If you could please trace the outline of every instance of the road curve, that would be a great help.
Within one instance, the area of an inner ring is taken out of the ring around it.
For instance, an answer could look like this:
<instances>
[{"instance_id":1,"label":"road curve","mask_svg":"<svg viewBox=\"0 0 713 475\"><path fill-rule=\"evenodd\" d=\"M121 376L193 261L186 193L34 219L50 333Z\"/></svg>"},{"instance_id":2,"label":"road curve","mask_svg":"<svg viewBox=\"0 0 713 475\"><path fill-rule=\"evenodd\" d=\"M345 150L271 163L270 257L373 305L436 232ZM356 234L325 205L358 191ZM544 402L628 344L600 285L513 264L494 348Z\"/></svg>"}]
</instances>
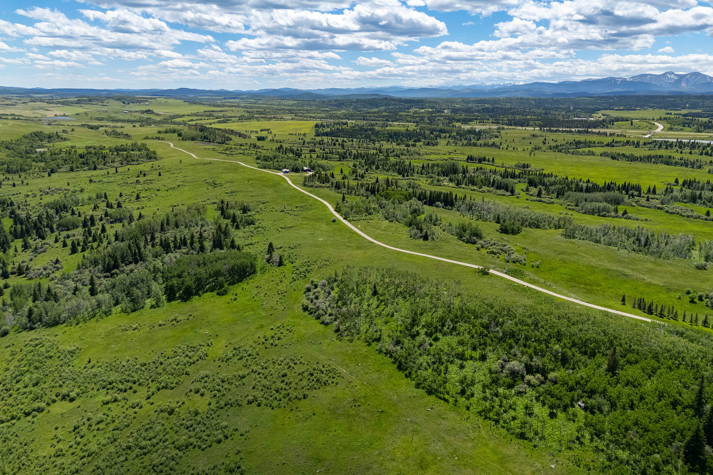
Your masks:
<instances>
[{"instance_id":1,"label":"road curve","mask_svg":"<svg viewBox=\"0 0 713 475\"><path fill-rule=\"evenodd\" d=\"M338 213L334 209L328 202L312 194L297 186L285 175L281 173L257 168L238 161L213 158L201 158L192 153L174 146L171 142L165 142L175 149L185 153L199 160L218 161L222 162L235 163L254 170L283 177L293 188L324 204L336 218L362 237L375 244L388 249L395 251L445 262L452 264L459 265L481 270L482 266L448 259L440 257L397 248L380 242L367 235L355 226L346 220ZM653 322L651 319L628 313L592 304L587 302L562 295L515 278L504 273L493 270L489 270L490 274L503 278L515 283L566 301L591 308L647 322Z\"/></svg>"},{"instance_id":2,"label":"road curve","mask_svg":"<svg viewBox=\"0 0 713 475\"><path fill-rule=\"evenodd\" d=\"M649 134L642 137L644 138L648 138L652 137L654 133L657 133L662 131L664 127L662 124L656 122L652 122L657 126L657 130L649 132Z\"/></svg>"}]
</instances>

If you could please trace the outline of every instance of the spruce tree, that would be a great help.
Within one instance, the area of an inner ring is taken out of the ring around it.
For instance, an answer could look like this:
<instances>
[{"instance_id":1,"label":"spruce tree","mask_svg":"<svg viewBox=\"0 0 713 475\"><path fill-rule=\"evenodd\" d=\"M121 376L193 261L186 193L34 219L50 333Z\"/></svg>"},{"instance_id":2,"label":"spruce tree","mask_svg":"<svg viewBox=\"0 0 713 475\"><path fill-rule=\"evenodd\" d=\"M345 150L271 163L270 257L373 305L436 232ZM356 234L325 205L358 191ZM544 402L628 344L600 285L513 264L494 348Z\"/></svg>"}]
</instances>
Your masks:
<instances>
[{"instance_id":1,"label":"spruce tree","mask_svg":"<svg viewBox=\"0 0 713 475\"><path fill-rule=\"evenodd\" d=\"M695 397L693 403L693 408L696 415L700 420L704 419L706 406L705 383L705 379L703 375L701 375Z\"/></svg>"},{"instance_id":2,"label":"spruce tree","mask_svg":"<svg viewBox=\"0 0 713 475\"><path fill-rule=\"evenodd\" d=\"M707 412L705 422L704 420L703 427L704 433L708 446L713 442L713 409L709 409Z\"/></svg>"},{"instance_id":3,"label":"spruce tree","mask_svg":"<svg viewBox=\"0 0 713 475\"><path fill-rule=\"evenodd\" d=\"M70 252L70 254L75 254L80 251L79 250L76 240L72 240Z\"/></svg>"},{"instance_id":4,"label":"spruce tree","mask_svg":"<svg viewBox=\"0 0 713 475\"><path fill-rule=\"evenodd\" d=\"M96 296L98 293L98 291L96 282L95 277L93 274L90 279L90 281L89 292L90 296Z\"/></svg>"},{"instance_id":5,"label":"spruce tree","mask_svg":"<svg viewBox=\"0 0 713 475\"><path fill-rule=\"evenodd\" d=\"M622 297L621 302L622 305L626 305L626 298L625 293Z\"/></svg>"},{"instance_id":6,"label":"spruce tree","mask_svg":"<svg viewBox=\"0 0 713 475\"><path fill-rule=\"evenodd\" d=\"M705 462L706 444L706 440L702 424L697 422L695 427L685 444L683 450L684 459L687 465L695 470L700 470Z\"/></svg>"},{"instance_id":7,"label":"spruce tree","mask_svg":"<svg viewBox=\"0 0 713 475\"><path fill-rule=\"evenodd\" d=\"M620 358L618 348L614 347L611 351L608 358L607 367L607 371L611 374L615 374L618 372L620 364Z\"/></svg>"},{"instance_id":8,"label":"spruce tree","mask_svg":"<svg viewBox=\"0 0 713 475\"><path fill-rule=\"evenodd\" d=\"M199 232L198 241L198 252L201 253L205 253L206 251L205 240L202 232Z\"/></svg>"}]
</instances>

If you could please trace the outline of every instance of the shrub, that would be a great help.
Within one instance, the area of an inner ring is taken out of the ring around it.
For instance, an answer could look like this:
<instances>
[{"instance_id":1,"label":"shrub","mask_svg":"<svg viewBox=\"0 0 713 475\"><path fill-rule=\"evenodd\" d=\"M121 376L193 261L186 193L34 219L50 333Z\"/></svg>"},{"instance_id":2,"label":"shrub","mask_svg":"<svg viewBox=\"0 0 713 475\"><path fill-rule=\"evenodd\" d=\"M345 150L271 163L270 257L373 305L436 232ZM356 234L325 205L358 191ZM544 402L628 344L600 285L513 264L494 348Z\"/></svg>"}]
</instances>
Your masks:
<instances>
[{"instance_id":1,"label":"shrub","mask_svg":"<svg viewBox=\"0 0 713 475\"><path fill-rule=\"evenodd\" d=\"M522 225L515 221L505 221L500 224L499 232L503 234L516 235L522 232Z\"/></svg>"},{"instance_id":2,"label":"shrub","mask_svg":"<svg viewBox=\"0 0 713 475\"><path fill-rule=\"evenodd\" d=\"M180 300L186 301L196 295L201 295L206 292L217 291L225 287L240 282L257 271L257 259L251 254L246 252L233 250L231 251L181 256L170 266L164 271L165 293L167 301Z\"/></svg>"}]
</instances>

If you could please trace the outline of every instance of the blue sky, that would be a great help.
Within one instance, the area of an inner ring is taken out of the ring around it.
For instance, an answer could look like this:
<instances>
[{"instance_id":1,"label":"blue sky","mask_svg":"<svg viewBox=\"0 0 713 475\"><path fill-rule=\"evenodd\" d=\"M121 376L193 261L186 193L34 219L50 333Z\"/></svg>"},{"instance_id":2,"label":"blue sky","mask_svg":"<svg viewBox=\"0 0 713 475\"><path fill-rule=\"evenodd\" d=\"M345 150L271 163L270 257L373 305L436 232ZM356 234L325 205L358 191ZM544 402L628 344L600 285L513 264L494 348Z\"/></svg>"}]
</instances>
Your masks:
<instances>
[{"instance_id":1,"label":"blue sky","mask_svg":"<svg viewBox=\"0 0 713 475\"><path fill-rule=\"evenodd\" d=\"M515 0L375 0L356 3L345 0L240 1L232 0L86 0L80 1L4 0L0 8L0 86L34 87L115 88L168 88L183 87L241 90L281 87L308 88L394 86L442 86L572 80L649 73L701 71L713 75L713 4L696 0L583 0L561 1Z\"/></svg>"}]
</instances>

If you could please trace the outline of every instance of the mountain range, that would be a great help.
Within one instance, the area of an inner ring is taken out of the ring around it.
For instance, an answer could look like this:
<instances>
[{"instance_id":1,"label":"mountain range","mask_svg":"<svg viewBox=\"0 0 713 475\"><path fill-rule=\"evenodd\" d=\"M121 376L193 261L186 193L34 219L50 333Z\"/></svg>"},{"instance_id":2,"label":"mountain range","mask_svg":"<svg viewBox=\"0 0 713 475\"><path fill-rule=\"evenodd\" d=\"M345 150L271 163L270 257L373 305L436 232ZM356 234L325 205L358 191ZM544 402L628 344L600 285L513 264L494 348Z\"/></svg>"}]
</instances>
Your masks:
<instances>
[{"instance_id":1,"label":"mountain range","mask_svg":"<svg viewBox=\"0 0 713 475\"><path fill-rule=\"evenodd\" d=\"M186 88L172 89L60 89L0 87L0 95L43 95L66 96L115 95L141 95L171 97L264 97L300 99L320 99L354 97L443 98L476 97L565 97L631 95L713 94L713 77L699 72L680 74L671 72L660 74L643 74L626 78L608 78L558 82L537 82L522 84L411 88L395 86L388 87L351 88L296 89L288 88L252 90L207 90Z\"/></svg>"}]
</instances>

